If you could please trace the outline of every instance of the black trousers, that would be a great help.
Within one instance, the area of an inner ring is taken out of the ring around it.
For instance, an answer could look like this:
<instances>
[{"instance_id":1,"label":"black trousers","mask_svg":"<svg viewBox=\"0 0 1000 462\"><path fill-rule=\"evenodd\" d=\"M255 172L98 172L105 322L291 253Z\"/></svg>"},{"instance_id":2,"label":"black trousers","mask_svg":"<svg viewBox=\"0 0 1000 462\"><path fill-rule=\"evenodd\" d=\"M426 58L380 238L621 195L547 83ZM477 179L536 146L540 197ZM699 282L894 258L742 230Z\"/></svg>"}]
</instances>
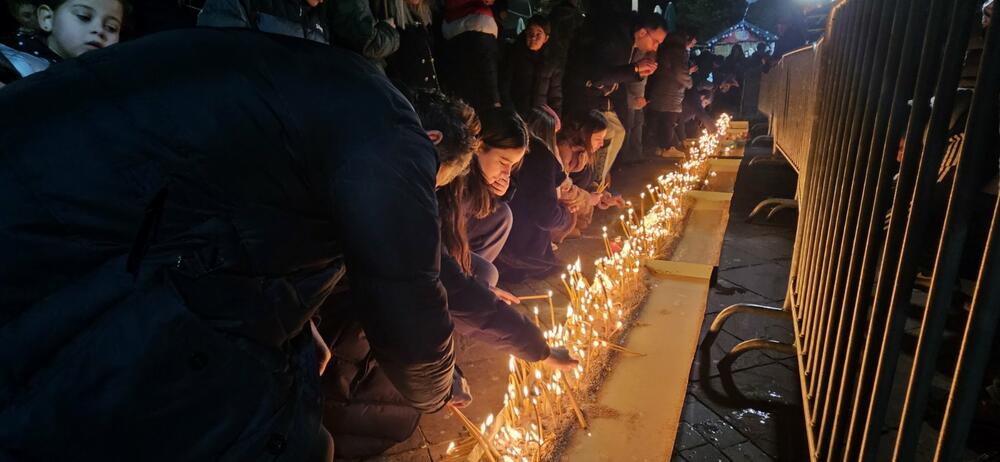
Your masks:
<instances>
[{"instance_id":1,"label":"black trousers","mask_svg":"<svg viewBox=\"0 0 1000 462\"><path fill-rule=\"evenodd\" d=\"M681 112L666 112L651 110L647 112L647 130L650 134L648 141L657 147L663 149L668 149L672 147L679 149L683 149L683 141L686 136L686 132L683 126L680 122L681 116Z\"/></svg>"}]
</instances>

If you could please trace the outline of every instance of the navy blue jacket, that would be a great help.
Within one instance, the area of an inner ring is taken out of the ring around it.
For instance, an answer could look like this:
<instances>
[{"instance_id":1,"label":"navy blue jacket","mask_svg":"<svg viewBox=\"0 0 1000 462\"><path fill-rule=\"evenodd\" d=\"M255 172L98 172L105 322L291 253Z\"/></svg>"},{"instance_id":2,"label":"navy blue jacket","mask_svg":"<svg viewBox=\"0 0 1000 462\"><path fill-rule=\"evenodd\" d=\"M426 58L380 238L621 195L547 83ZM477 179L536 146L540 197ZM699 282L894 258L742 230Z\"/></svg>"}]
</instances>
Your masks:
<instances>
[{"instance_id":1,"label":"navy blue jacket","mask_svg":"<svg viewBox=\"0 0 1000 462\"><path fill-rule=\"evenodd\" d=\"M513 216L513 225L507 241L496 262L502 280L515 282L530 277L538 277L548 273L556 262L555 256L551 247L551 231L566 226L572 217L567 208L558 202L557 189L566 177L558 161L545 144L533 136L529 148L518 175L518 192L509 203Z\"/></svg>"},{"instance_id":2,"label":"navy blue jacket","mask_svg":"<svg viewBox=\"0 0 1000 462\"><path fill-rule=\"evenodd\" d=\"M321 442L319 383L314 350L306 324L347 268L358 319L387 378L411 405L426 412L441 408L449 397L454 357L451 322L439 277L439 224L435 194L436 153L409 104L374 67L358 55L307 41L242 30L197 29L160 33L71 59L0 90L0 283L0 459L61 460L311 460Z\"/></svg>"}]
</instances>

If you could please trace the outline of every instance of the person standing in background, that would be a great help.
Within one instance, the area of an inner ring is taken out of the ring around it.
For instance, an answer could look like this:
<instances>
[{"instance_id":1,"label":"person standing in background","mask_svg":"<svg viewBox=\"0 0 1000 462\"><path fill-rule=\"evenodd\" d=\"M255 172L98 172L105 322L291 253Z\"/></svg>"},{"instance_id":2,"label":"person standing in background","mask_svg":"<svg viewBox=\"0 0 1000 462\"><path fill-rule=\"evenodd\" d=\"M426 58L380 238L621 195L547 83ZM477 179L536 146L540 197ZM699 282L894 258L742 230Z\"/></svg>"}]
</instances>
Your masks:
<instances>
[{"instance_id":1,"label":"person standing in background","mask_svg":"<svg viewBox=\"0 0 1000 462\"><path fill-rule=\"evenodd\" d=\"M584 113L590 110L599 110L605 117L608 124L608 136L606 146L597 156L593 180L599 184L605 181L625 138L625 130L613 106L611 97L625 83L636 82L653 73L657 67L657 63L648 57L633 63L636 53L655 53L667 35L666 26L663 18L654 14L633 14L604 18L592 18L583 31L575 37L570 50L564 81L566 112Z\"/></svg>"}]
</instances>

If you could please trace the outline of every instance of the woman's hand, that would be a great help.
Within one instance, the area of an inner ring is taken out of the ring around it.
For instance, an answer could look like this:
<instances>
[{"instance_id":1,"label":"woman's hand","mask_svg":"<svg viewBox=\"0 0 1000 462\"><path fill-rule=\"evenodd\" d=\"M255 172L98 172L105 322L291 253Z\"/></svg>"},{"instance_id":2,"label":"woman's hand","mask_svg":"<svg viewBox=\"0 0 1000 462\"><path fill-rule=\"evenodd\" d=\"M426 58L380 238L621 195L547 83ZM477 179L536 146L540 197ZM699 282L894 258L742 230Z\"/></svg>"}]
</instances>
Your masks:
<instances>
[{"instance_id":1,"label":"woman's hand","mask_svg":"<svg viewBox=\"0 0 1000 462\"><path fill-rule=\"evenodd\" d=\"M551 347L549 356L543 360L544 364L555 369L562 370L568 370L572 369L578 365L579 361L571 356L565 347Z\"/></svg>"},{"instance_id":2,"label":"woman's hand","mask_svg":"<svg viewBox=\"0 0 1000 462\"><path fill-rule=\"evenodd\" d=\"M626 205L624 199L619 195L612 195L607 192L605 192L600 195L598 207L602 210L605 210L611 207L623 207Z\"/></svg>"},{"instance_id":3,"label":"woman's hand","mask_svg":"<svg viewBox=\"0 0 1000 462\"><path fill-rule=\"evenodd\" d=\"M604 193L599 193L595 192L590 194L587 202L589 206L594 207L601 203L602 199Z\"/></svg>"},{"instance_id":4,"label":"woman's hand","mask_svg":"<svg viewBox=\"0 0 1000 462\"><path fill-rule=\"evenodd\" d=\"M496 197L501 197L505 195L509 187L510 181L510 176L502 176L501 178L488 185L490 190Z\"/></svg>"},{"instance_id":5,"label":"woman's hand","mask_svg":"<svg viewBox=\"0 0 1000 462\"><path fill-rule=\"evenodd\" d=\"M453 382L451 390L452 395L449 403L457 408L462 408L466 407L471 403L473 399L470 388L466 380L456 368L453 375Z\"/></svg>"},{"instance_id":6,"label":"woman's hand","mask_svg":"<svg viewBox=\"0 0 1000 462\"><path fill-rule=\"evenodd\" d=\"M520 299L514 295L506 291L496 287L490 287L491 291L500 299L509 305L515 305L521 303Z\"/></svg>"}]
</instances>

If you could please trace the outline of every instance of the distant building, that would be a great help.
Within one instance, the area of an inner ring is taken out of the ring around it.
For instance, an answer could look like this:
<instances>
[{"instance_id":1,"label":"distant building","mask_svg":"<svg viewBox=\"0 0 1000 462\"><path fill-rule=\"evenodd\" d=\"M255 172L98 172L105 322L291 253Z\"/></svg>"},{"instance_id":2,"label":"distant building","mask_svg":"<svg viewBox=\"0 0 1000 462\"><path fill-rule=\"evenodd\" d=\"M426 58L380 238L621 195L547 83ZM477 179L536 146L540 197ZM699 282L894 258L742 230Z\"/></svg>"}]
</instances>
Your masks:
<instances>
[{"instance_id":1,"label":"distant building","mask_svg":"<svg viewBox=\"0 0 1000 462\"><path fill-rule=\"evenodd\" d=\"M769 51L773 49L774 44L778 39L778 35L762 28L744 19L736 24L713 37L705 42L706 47L716 55L725 56L729 56L731 48L736 44L740 44L748 58L755 51L758 43L765 43Z\"/></svg>"}]
</instances>

